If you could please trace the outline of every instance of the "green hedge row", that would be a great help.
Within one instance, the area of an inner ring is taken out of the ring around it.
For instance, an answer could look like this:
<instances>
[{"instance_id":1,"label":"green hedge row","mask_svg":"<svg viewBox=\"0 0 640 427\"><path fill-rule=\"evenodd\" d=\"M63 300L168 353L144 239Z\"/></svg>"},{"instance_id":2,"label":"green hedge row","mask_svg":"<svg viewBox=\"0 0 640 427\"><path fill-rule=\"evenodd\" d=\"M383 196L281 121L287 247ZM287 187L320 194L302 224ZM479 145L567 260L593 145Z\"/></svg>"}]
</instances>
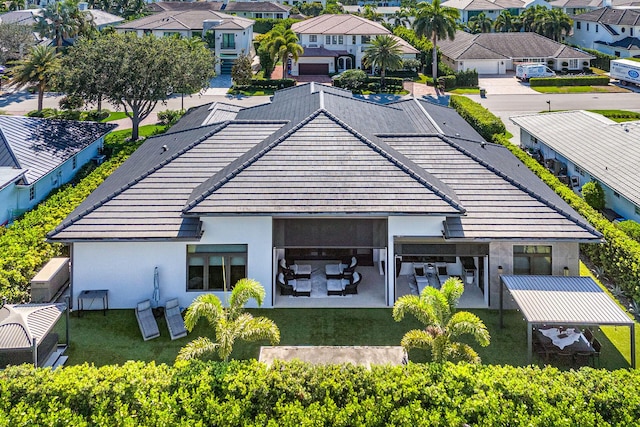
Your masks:
<instances>
[{"instance_id":1,"label":"green hedge row","mask_svg":"<svg viewBox=\"0 0 640 427\"><path fill-rule=\"evenodd\" d=\"M292 87L296 85L296 81L292 79L251 79L251 83L248 85L240 85L234 86L234 89L241 90L262 90L264 89L275 90Z\"/></svg>"},{"instance_id":2,"label":"green hedge row","mask_svg":"<svg viewBox=\"0 0 640 427\"><path fill-rule=\"evenodd\" d=\"M59 244L51 244L45 241L46 234L51 231L118 167L140 144L141 140L135 143L125 143L125 139L131 131L111 133L105 139L105 150L114 152L114 156L98 167L88 164L79 171L74 181L61 187L50 195L34 209L28 212L9 227L0 229L0 295L13 303L30 301L30 281L40 268L53 257L62 255L63 246Z\"/></svg>"},{"instance_id":3,"label":"green hedge row","mask_svg":"<svg viewBox=\"0 0 640 427\"><path fill-rule=\"evenodd\" d=\"M0 373L0 424L16 426L36 425L201 426L450 426L638 426L640 417L640 370L620 370L612 372L587 368L576 371L561 372L555 368L438 364L410 364L398 367L374 366L370 369L348 365L313 366L300 363L277 363L270 368L256 361L234 362L229 363L203 362L173 366L129 362L122 366L95 367L86 365L72 366L57 370L11 367Z\"/></svg>"},{"instance_id":4,"label":"green hedge row","mask_svg":"<svg viewBox=\"0 0 640 427\"><path fill-rule=\"evenodd\" d=\"M531 87L550 86L554 86L558 87L563 86L605 86L609 84L610 80L608 76L575 76L571 77L536 78L531 78L529 81Z\"/></svg>"},{"instance_id":5,"label":"green hedge row","mask_svg":"<svg viewBox=\"0 0 640 427\"><path fill-rule=\"evenodd\" d=\"M592 225L604 235L605 242L601 244L582 244L581 249L595 264L601 267L606 275L620 285L627 295L640 302L640 243L636 242L608 220L600 213L587 204L583 199L562 183L556 177L520 148L509 141L504 134L504 126L500 119L477 103L466 97L453 95L451 99L451 106L477 130L486 139L504 145L531 170L537 175ZM502 131L496 123L502 125Z\"/></svg>"},{"instance_id":6,"label":"green hedge row","mask_svg":"<svg viewBox=\"0 0 640 427\"><path fill-rule=\"evenodd\" d=\"M256 18L253 26L253 30L254 34L265 34L272 30L276 25L284 25L284 27L288 29L295 23L301 20L290 18L285 19L265 18Z\"/></svg>"},{"instance_id":7,"label":"green hedge row","mask_svg":"<svg viewBox=\"0 0 640 427\"><path fill-rule=\"evenodd\" d=\"M452 95L450 99L450 105L481 135L490 142L495 134L503 134L507 131L501 120L479 104L466 97L457 95Z\"/></svg>"}]
</instances>

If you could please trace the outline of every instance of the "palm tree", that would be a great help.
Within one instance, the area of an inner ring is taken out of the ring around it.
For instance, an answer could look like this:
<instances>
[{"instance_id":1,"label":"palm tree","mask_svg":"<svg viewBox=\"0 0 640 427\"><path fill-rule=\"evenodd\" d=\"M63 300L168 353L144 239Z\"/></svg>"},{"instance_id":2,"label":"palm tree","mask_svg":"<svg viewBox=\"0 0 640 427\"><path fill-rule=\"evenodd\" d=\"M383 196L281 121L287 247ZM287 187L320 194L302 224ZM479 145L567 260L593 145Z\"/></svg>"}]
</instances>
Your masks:
<instances>
[{"instance_id":1,"label":"palm tree","mask_svg":"<svg viewBox=\"0 0 640 427\"><path fill-rule=\"evenodd\" d=\"M495 31L500 32L510 32L517 31L520 26L517 16L513 16L508 10L503 10L496 19L494 23L494 27Z\"/></svg>"},{"instance_id":2,"label":"palm tree","mask_svg":"<svg viewBox=\"0 0 640 427\"><path fill-rule=\"evenodd\" d=\"M394 28L400 26L407 27L410 23L409 15L410 17L409 11L405 8L400 8L399 10L395 11L391 18L392 22Z\"/></svg>"},{"instance_id":3,"label":"palm tree","mask_svg":"<svg viewBox=\"0 0 640 427\"><path fill-rule=\"evenodd\" d=\"M461 311L455 311L458 301L464 290L464 285L460 279L452 277L444 282L440 290L428 286L424 288L420 296L412 295L406 295L399 298L394 305L393 312L393 318L397 321L401 321L408 312L413 315L426 326L424 330L412 330L406 333L402 339L401 344L405 349L416 348L430 350L432 361L436 363L465 361L472 363L480 363L480 359L476 352L468 345L454 340L464 335L469 335L485 348L490 342L489 333L481 319L472 313Z\"/></svg>"},{"instance_id":4,"label":"palm tree","mask_svg":"<svg viewBox=\"0 0 640 427\"><path fill-rule=\"evenodd\" d=\"M23 60L19 61L15 67L11 70L9 84L16 84L20 85L36 83L38 89L38 111L41 111L43 107L43 98L45 90L51 86L58 64L57 54L54 48L50 46L39 45L32 48L28 56Z\"/></svg>"},{"instance_id":5,"label":"palm tree","mask_svg":"<svg viewBox=\"0 0 640 427\"><path fill-rule=\"evenodd\" d=\"M542 34L543 35L555 41L560 41L563 33L568 34L572 28L572 21L566 13L559 9L552 9L546 11L541 20Z\"/></svg>"},{"instance_id":6,"label":"palm tree","mask_svg":"<svg viewBox=\"0 0 640 427\"><path fill-rule=\"evenodd\" d=\"M433 3L419 3L413 27L418 36L427 36L431 41L433 46L432 59L432 75L435 81L437 77L437 41L446 38L453 40L455 36L456 26L456 21L459 17L459 10L449 7L442 7L440 0L433 0Z\"/></svg>"},{"instance_id":7,"label":"palm tree","mask_svg":"<svg viewBox=\"0 0 640 427\"><path fill-rule=\"evenodd\" d=\"M304 50L300 44L298 44L298 39L295 33L290 29L279 26L272 29L270 38L267 43L268 49L272 56L272 57L282 61L283 73L283 78L286 78L286 71L287 61L290 56L293 60L297 62L300 55L304 54Z\"/></svg>"},{"instance_id":8,"label":"palm tree","mask_svg":"<svg viewBox=\"0 0 640 427\"><path fill-rule=\"evenodd\" d=\"M470 30L473 33L486 33L490 32L493 25L493 21L483 12L482 12L468 20Z\"/></svg>"},{"instance_id":9,"label":"palm tree","mask_svg":"<svg viewBox=\"0 0 640 427\"><path fill-rule=\"evenodd\" d=\"M523 31L528 32L537 32L541 20L547 10L544 6L536 5L537 6L527 8L521 15L521 24Z\"/></svg>"},{"instance_id":10,"label":"palm tree","mask_svg":"<svg viewBox=\"0 0 640 427\"><path fill-rule=\"evenodd\" d=\"M381 14L376 11L377 9L377 5L373 4L366 4L364 7L364 11L362 12L362 16L366 19L371 20L369 21L379 22L383 21L383 17L382 14Z\"/></svg>"},{"instance_id":11,"label":"palm tree","mask_svg":"<svg viewBox=\"0 0 640 427\"><path fill-rule=\"evenodd\" d=\"M402 51L399 43L392 35L380 35L375 37L367 48L363 56L363 62L366 67L375 66L380 67L381 87L384 87L384 83L385 73L387 69L394 70L402 68Z\"/></svg>"},{"instance_id":12,"label":"palm tree","mask_svg":"<svg viewBox=\"0 0 640 427\"><path fill-rule=\"evenodd\" d=\"M84 34L88 34L96 28L91 14L79 10L78 3L79 0L65 0L49 3L43 10L41 15L36 17L35 30L42 36L54 40L59 53L65 38L72 38Z\"/></svg>"},{"instance_id":13,"label":"palm tree","mask_svg":"<svg viewBox=\"0 0 640 427\"><path fill-rule=\"evenodd\" d=\"M14 11L27 9L26 8L26 0L11 0L8 7L10 11Z\"/></svg>"},{"instance_id":14,"label":"palm tree","mask_svg":"<svg viewBox=\"0 0 640 427\"><path fill-rule=\"evenodd\" d=\"M207 353L217 352L220 359L227 361L233 349L233 345L237 339L252 341L267 339L274 345L280 341L280 332L276 324L271 320L265 317L254 317L249 313L244 312L244 307L250 299L254 299L260 307L265 297L265 291L261 284L254 280L245 278L238 281L232 291L228 303L228 307L225 308L219 298L212 294L203 294L197 297L188 308L185 315L185 326L191 332L201 318L205 318L215 331L216 342L206 337L199 337L189 343L179 351L177 360L187 360L199 357Z\"/></svg>"}]
</instances>

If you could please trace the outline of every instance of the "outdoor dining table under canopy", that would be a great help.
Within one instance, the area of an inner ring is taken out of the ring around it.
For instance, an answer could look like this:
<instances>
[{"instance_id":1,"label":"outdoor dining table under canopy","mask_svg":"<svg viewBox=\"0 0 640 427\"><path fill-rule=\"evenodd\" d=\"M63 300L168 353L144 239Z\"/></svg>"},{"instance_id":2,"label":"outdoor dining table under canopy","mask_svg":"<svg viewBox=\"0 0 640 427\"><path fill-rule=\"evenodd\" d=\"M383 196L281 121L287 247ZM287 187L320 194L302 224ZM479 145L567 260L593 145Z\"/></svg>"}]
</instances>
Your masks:
<instances>
[{"instance_id":1,"label":"outdoor dining table under canopy","mask_svg":"<svg viewBox=\"0 0 640 427\"><path fill-rule=\"evenodd\" d=\"M502 275L500 290L500 326L503 327L503 296L504 288L508 289L514 300L521 310L527 322L528 358L531 363L533 325L562 326L572 325L580 326L613 325L628 326L630 330L630 351L631 367L636 368L635 351L634 322L603 290L591 277L543 276L509 275Z\"/></svg>"}]
</instances>

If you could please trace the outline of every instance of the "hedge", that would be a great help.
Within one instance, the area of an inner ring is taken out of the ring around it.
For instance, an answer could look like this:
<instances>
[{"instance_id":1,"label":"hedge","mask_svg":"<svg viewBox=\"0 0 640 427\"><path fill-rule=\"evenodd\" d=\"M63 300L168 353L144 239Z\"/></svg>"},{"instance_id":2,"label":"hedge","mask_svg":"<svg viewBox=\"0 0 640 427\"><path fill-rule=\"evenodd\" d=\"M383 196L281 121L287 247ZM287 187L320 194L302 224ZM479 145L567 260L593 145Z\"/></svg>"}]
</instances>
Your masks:
<instances>
[{"instance_id":1,"label":"hedge","mask_svg":"<svg viewBox=\"0 0 640 427\"><path fill-rule=\"evenodd\" d=\"M531 78L529 81L531 87L550 86L605 86L609 84L610 80L607 76L570 76L566 77L536 78Z\"/></svg>"},{"instance_id":2,"label":"hedge","mask_svg":"<svg viewBox=\"0 0 640 427\"><path fill-rule=\"evenodd\" d=\"M501 120L479 104L466 97L453 94L450 98L450 105L486 140L491 141L496 134L503 134L507 131Z\"/></svg>"},{"instance_id":3,"label":"hedge","mask_svg":"<svg viewBox=\"0 0 640 427\"><path fill-rule=\"evenodd\" d=\"M240 85L234 86L234 89L239 90L262 90L266 89L271 90L275 90L292 87L296 85L296 81L292 79L251 79L250 85Z\"/></svg>"},{"instance_id":4,"label":"hedge","mask_svg":"<svg viewBox=\"0 0 640 427\"><path fill-rule=\"evenodd\" d=\"M640 370L620 370L613 372L588 368L563 372L555 368L439 364L414 364L392 367L386 366L320 365L314 366L297 362L286 363L276 362L271 368L255 361L234 361L227 364L218 362L197 362L173 366L128 362L122 366L93 367L86 364L57 370L43 369L34 370L26 365L11 367L0 373L0 421L3 425L22 426L26 425L211 426L461 426L465 425L490 426L638 426L640 417Z\"/></svg>"},{"instance_id":5,"label":"hedge","mask_svg":"<svg viewBox=\"0 0 640 427\"><path fill-rule=\"evenodd\" d=\"M288 29L295 23L301 20L290 18L285 19L265 18L256 18L253 26L253 30L254 34L265 34L272 30L276 25L284 25Z\"/></svg>"},{"instance_id":6,"label":"hedge","mask_svg":"<svg viewBox=\"0 0 640 427\"><path fill-rule=\"evenodd\" d=\"M15 303L30 301L30 280L42 266L52 258L63 253L62 244L52 244L45 241L46 234L51 231L93 191L138 147L142 140L132 143L125 143L126 131L109 134L105 139L105 151L114 151L114 156L97 168L91 164L85 165L78 173L75 179L52 193L34 209L28 212L20 219L7 228L0 228L0 294L10 302Z\"/></svg>"}]
</instances>

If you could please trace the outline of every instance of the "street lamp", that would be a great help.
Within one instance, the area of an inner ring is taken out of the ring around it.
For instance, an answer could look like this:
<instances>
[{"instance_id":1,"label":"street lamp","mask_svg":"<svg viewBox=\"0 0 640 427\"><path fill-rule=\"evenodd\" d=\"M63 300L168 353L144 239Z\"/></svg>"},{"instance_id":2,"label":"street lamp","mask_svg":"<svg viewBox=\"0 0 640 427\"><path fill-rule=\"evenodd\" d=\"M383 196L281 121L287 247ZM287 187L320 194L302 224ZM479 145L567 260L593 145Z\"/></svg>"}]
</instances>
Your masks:
<instances>
[{"instance_id":1,"label":"street lamp","mask_svg":"<svg viewBox=\"0 0 640 427\"><path fill-rule=\"evenodd\" d=\"M548 105L548 111L551 112L551 102L552 101L548 100L546 102Z\"/></svg>"}]
</instances>

